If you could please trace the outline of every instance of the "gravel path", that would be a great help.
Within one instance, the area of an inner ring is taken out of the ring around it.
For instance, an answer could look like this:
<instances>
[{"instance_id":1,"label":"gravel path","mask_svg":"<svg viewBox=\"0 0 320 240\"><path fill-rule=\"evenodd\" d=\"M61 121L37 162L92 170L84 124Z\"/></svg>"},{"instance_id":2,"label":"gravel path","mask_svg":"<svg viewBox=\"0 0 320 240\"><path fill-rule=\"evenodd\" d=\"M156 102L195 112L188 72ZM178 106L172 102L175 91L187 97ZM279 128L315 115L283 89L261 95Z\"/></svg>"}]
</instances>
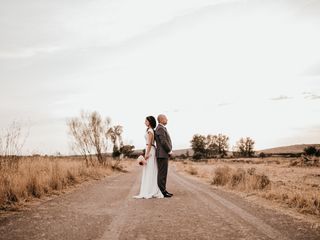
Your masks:
<instances>
[{"instance_id":1,"label":"gravel path","mask_svg":"<svg viewBox=\"0 0 320 240\"><path fill-rule=\"evenodd\" d=\"M308 224L301 222L288 216L273 212L260 206L250 203L232 194L217 190L208 185L181 175L180 176L173 167L169 169L168 184L168 190L174 193L174 197L167 199L135 199L131 198L139 192L140 169L136 168L129 173L111 177L84 185L72 192L43 203L27 211L20 212L14 215L0 218L0 239L10 240L29 239L63 239L74 240L95 239L99 240L108 239L223 239L227 240L236 239L279 239L320 239L320 231L310 228Z\"/></svg>"}]
</instances>

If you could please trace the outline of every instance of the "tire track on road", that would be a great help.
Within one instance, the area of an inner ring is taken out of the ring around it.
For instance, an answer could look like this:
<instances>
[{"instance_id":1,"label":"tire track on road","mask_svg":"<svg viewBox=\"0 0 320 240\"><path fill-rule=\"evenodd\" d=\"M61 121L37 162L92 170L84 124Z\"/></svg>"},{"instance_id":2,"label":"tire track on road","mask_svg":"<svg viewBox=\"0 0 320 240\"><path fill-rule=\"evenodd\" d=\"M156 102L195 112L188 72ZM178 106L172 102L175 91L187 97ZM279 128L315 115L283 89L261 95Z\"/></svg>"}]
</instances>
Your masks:
<instances>
[{"instance_id":1,"label":"tire track on road","mask_svg":"<svg viewBox=\"0 0 320 240\"><path fill-rule=\"evenodd\" d=\"M125 199L124 202L117 206L114 206L114 214L115 212L113 219L111 223L106 230L100 240L119 239L122 230L126 221L126 215L127 215L129 211L128 211L130 203L134 200L133 198L134 194L138 192L139 185L138 182L140 176L141 175L136 173L136 171L134 171L134 172L129 174L133 177L134 177L134 181L132 181L128 194ZM128 178L128 176L125 177Z\"/></svg>"},{"instance_id":2,"label":"tire track on road","mask_svg":"<svg viewBox=\"0 0 320 240\"><path fill-rule=\"evenodd\" d=\"M233 214L237 217L243 219L249 226L253 227L261 233L262 233L271 239L280 239L287 240L289 239L277 230L267 224L262 220L249 213L243 209L239 207L233 203L221 197L215 193L210 189L204 189L204 186L198 186L201 184L199 183L196 185L187 180L174 171L171 171L174 180L187 189L193 190L196 197L200 199L202 202L207 203L209 202L205 200L209 198L209 199L213 200L217 203L222 207ZM239 225L240 223L235 220L237 219L232 219L229 217L228 221L232 221L235 224ZM213 210L217 212L217 207L215 207L211 203L210 205ZM248 234L249 229L248 226L244 226L241 224L241 227L244 227ZM226 216L227 214L220 210L218 214L223 214Z\"/></svg>"}]
</instances>

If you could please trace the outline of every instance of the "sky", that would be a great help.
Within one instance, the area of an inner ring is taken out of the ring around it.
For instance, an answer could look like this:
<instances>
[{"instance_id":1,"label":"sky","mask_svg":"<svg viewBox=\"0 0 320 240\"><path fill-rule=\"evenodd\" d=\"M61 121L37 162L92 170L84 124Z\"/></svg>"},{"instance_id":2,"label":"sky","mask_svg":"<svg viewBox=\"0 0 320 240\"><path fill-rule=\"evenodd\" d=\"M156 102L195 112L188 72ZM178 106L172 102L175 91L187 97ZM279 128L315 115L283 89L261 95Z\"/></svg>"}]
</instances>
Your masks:
<instances>
[{"instance_id":1,"label":"sky","mask_svg":"<svg viewBox=\"0 0 320 240\"><path fill-rule=\"evenodd\" d=\"M169 119L167 127L172 139L174 149L188 148L193 134L225 134L229 136L231 148L241 137L249 136L255 140L257 149L304 143L320 143L320 1L316 0L164 0L160 1L140 0L82 0L74 1L28 0L0 0L0 128L2 132L14 121L20 121L28 135L24 148L26 154L52 154L56 153L71 154L70 141L66 124L67 120L80 115L80 111L98 111L101 115L110 117L113 123L124 126L123 138L126 144L132 144L139 148L144 148L145 116L165 113Z\"/></svg>"}]
</instances>

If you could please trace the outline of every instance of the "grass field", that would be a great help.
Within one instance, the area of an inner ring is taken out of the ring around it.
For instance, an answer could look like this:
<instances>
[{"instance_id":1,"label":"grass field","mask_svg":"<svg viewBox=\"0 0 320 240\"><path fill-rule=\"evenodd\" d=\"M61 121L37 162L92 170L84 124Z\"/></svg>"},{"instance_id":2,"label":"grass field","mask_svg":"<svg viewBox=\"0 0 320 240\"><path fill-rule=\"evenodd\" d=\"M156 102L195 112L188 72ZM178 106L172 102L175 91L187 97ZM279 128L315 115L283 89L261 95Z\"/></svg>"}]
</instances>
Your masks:
<instances>
[{"instance_id":1,"label":"grass field","mask_svg":"<svg viewBox=\"0 0 320 240\"><path fill-rule=\"evenodd\" d=\"M284 158L272 157L263 159L259 158L239 159L212 159L205 162L193 162L189 160L175 163L179 170L195 176L217 187L251 196L262 199L267 199L281 207L293 209L297 212L307 216L311 216L320 219L320 167L310 167L292 166L292 163L299 161L299 158Z\"/></svg>"},{"instance_id":2,"label":"grass field","mask_svg":"<svg viewBox=\"0 0 320 240\"><path fill-rule=\"evenodd\" d=\"M0 210L10 210L15 209L27 202L35 198L40 198L44 196L49 196L53 194L58 194L70 187L86 181L94 179L96 180L112 174L123 169L126 164L122 163L117 168L111 167L115 165L115 161L109 160L112 164L109 166L102 166L98 164L87 167L82 159L78 158L58 157L42 157L26 157L19 160L17 164L10 166L2 166L0 169Z\"/></svg>"}]
</instances>

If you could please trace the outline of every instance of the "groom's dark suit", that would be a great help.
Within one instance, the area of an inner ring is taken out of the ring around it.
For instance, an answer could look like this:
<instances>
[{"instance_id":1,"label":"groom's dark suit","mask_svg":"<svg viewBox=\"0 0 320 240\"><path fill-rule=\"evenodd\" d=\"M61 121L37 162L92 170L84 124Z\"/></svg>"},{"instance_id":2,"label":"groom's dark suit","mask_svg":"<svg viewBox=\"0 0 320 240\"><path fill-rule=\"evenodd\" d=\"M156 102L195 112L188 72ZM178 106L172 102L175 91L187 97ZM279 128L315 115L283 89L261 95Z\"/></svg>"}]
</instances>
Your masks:
<instances>
[{"instance_id":1,"label":"groom's dark suit","mask_svg":"<svg viewBox=\"0 0 320 240\"><path fill-rule=\"evenodd\" d=\"M158 124L158 125L155 131L156 149L156 153L158 168L158 185L162 193L165 193L166 189L166 184L168 168L168 162L169 154L172 150L172 144L170 136L167 130L162 124Z\"/></svg>"}]
</instances>

